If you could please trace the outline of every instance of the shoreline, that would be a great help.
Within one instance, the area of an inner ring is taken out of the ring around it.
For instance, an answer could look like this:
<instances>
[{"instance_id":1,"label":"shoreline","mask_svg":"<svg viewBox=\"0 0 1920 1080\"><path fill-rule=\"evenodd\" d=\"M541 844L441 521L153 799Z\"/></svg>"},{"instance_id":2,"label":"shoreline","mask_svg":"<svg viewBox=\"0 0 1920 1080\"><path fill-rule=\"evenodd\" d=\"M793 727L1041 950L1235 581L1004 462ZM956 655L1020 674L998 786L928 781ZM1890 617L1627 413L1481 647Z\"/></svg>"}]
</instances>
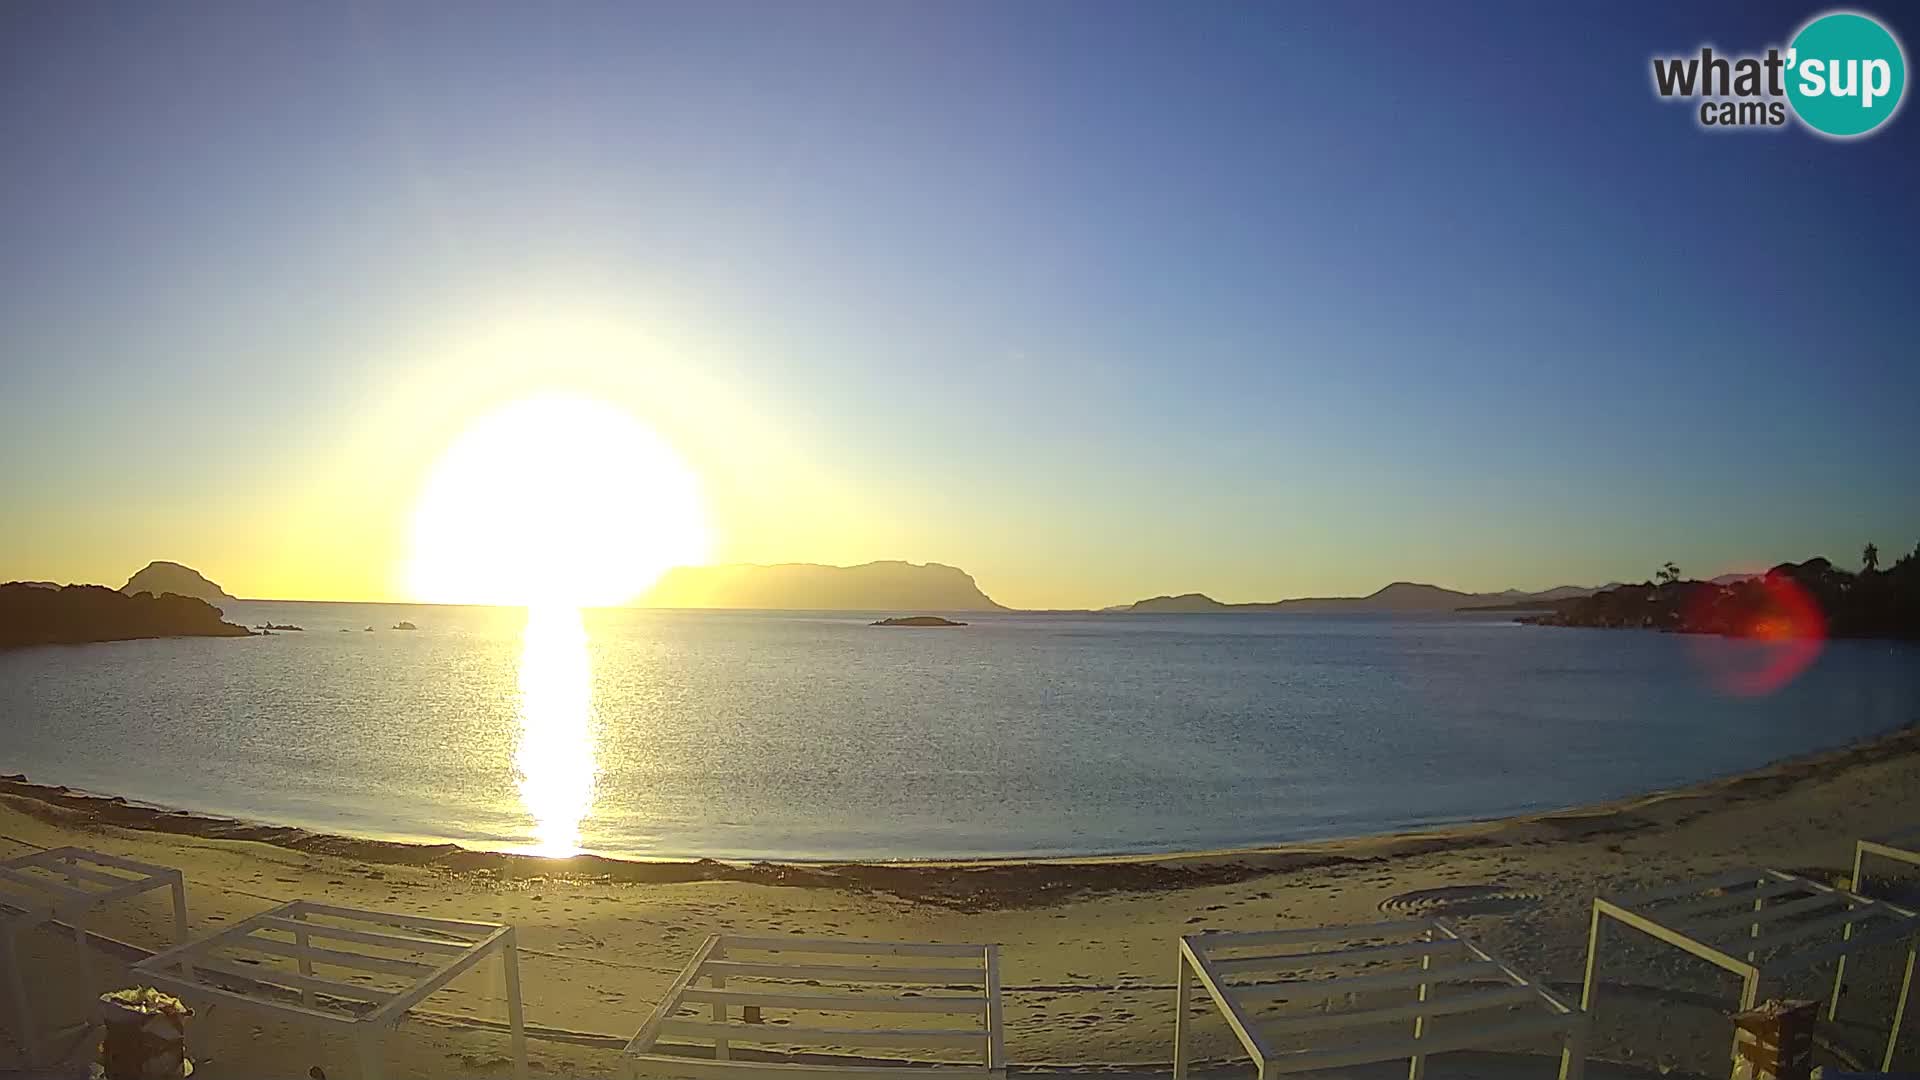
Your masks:
<instances>
[{"instance_id":1,"label":"shoreline","mask_svg":"<svg viewBox=\"0 0 1920 1080\"><path fill-rule=\"evenodd\" d=\"M1049 907L1099 895L1155 892L1230 884L1268 874L1500 846L1555 844L1669 828L1726 807L1783 793L1796 785L1856 767L1920 753L1920 721L1845 747L1784 759L1749 771L1611 801L1434 828L1351 838L1176 852L1052 857L806 862L623 858L583 854L563 858L469 848L453 843L422 843L364 838L145 805L123 798L34 783L22 774L0 775L0 801L49 824L89 831L116 828L203 839L258 842L303 853L503 880L548 878L617 883L667 884L712 881L877 893L962 912Z\"/></svg>"},{"instance_id":2,"label":"shoreline","mask_svg":"<svg viewBox=\"0 0 1920 1080\"><path fill-rule=\"evenodd\" d=\"M1909 727L1844 747L1689 786L1579 808L1371 838L1170 854L949 863L810 866L538 858L316 835L181 814L15 781L0 781L0 856L74 845L181 870L189 883L189 935L213 934L293 899L316 898L341 906L514 926L528 1022L562 1040L533 1039L529 1051L545 1076L618 1076L621 1048L708 934L799 935L878 941L992 942L1001 946L1008 1060L1095 1075L1118 1067L1164 1075L1176 1019L1174 941L1194 932L1358 925L1433 914L1455 920L1489 951L1558 992L1579 993L1587 966L1592 898L1667 887L1744 867L1773 866L1833 884L1848 876L1854 841L1920 818L1920 727ZM1642 935L1607 936L1591 1045L1595 1077L1724 1077L1734 995L1716 969ZM397 1076L495 1075L504 1051L502 986L494 973L474 971L434 998L432 1023L409 1024L388 1043ZM1850 964L1839 1022L1826 1025L1828 1065L1878 1059L1905 957L1888 950ZM290 1075L351 1060L345 1043L289 1053L302 1037L289 1025L215 1023L198 1034L200 1052L225 1075ZM174 943L171 907L158 893L103 908L93 931L128 948L111 953L109 979L131 979L124 960ZM63 934L25 935L28 960L68 1023L83 1015L81 975ZM1553 1048L1529 1043L1472 1064L1437 1056L1429 1073L1438 1080L1548 1074ZM1228 1026L1209 1013L1195 1026L1192 1062L1209 1070L1245 1060ZM0 1072L11 1056L0 1032Z\"/></svg>"}]
</instances>

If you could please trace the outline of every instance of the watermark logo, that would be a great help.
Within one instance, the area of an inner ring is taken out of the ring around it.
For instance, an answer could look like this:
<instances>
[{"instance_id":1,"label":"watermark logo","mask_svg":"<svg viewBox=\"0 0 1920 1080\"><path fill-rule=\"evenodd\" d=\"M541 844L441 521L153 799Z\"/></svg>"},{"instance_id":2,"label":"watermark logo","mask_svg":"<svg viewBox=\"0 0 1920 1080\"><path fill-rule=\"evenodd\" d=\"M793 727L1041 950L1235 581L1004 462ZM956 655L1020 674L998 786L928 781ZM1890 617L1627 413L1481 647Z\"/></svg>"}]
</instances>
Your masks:
<instances>
[{"instance_id":1,"label":"watermark logo","mask_svg":"<svg viewBox=\"0 0 1920 1080\"><path fill-rule=\"evenodd\" d=\"M1848 138L1874 131L1894 114L1902 100L1905 82L1905 58L1900 44L1881 22L1867 16L1850 12L1837 12L1814 19L1796 35L1788 51L1787 63L1794 75L1787 83L1788 96L1799 119L1815 130L1833 137Z\"/></svg>"},{"instance_id":2,"label":"watermark logo","mask_svg":"<svg viewBox=\"0 0 1920 1080\"><path fill-rule=\"evenodd\" d=\"M1790 115L1815 132L1831 138L1853 138L1874 132L1898 111L1905 89L1905 55L1898 39L1876 18L1855 12L1837 11L1818 16L1799 29L1785 49L1773 45L1762 54L1727 56L1704 46L1697 55L1652 58L1653 89L1661 99L1698 99L1697 122L1705 128L1777 128L1785 125Z\"/></svg>"}]
</instances>

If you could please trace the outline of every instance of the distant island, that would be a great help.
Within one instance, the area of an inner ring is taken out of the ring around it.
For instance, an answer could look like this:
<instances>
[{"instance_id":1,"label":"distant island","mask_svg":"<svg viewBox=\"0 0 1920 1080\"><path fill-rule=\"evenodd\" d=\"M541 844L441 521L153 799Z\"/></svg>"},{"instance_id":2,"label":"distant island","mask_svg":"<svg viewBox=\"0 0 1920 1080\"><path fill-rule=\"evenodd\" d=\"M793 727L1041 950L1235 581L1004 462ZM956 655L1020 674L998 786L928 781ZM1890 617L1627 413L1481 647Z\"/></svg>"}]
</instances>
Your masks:
<instances>
[{"instance_id":1,"label":"distant island","mask_svg":"<svg viewBox=\"0 0 1920 1080\"><path fill-rule=\"evenodd\" d=\"M1863 551L1863 570L1857 574L1839 569L1823 556L1775 566L1761 575L1725 575L1710 581L1684 580L1677 566L1668 562L1652 582L1617 587L1558 604L1553 612L1516 620L1531 625L1603 628L1629 628L1742 637L1773 638L1818 636L1920 639L1920 545L1885 571L1878 569L1878 549L1869 543Z\"/></svg>"},{"instance_id":2,"label":"distant island","mask_svg":"<svg viewBox=\"0 0 1920 1080\"><path fill-rule=\"evenodd\" d=\"M1394 582L1365 597L1323 597L1247 603L1224 603L1200 593L1155 597L1108 610L1129 613L1202 613L1249 612L1330 613L1405 613L1495 609L1516 610L1543 610L1562 600L1589 595L1596 589L1577 586L1561 586L1534 594L1512 590L1495 593L1466 593L1422 583ZM1525 603L1524 609L1510 606Z\"/></svg>"},{"instance_id":3,"label":"distant island","mask_svg":"<svg viewBox=\"0 0 1920 1080\"><path fill-rule=\"evenodd\" d=\"M745 564L673 568L637 604L648 607L871 611L898 610L1000 611L1007 610L983 593L970 575L957 568L936 563L914 564L901 561L879 561L849 567L806 564L749 565Z\"/></svg>"},{"instance_id":4,"label":"distant island","mask_svg":"<svg viewBox=\"0 0 1920 1080\"><path fill-rule=\"evenodd\" d=\"M199 599L217 608L233 602L237 599L195 570L180 564L168 561L153 561L130 578L120 591L129 595L145 592L158 596L168 594Z\"/></svg>"},{"instance_id":5,"label":"distant island","mask_svg":"<svg viewBox=\"0 0 1920 1080\"><path fill-rule=\"evenodd\" d=\"M879 627L965 627L967 623L950 620L937 616L924 615L920 616L884 618L868 625Z\"/></svg>"},{"instance_id":6,"label":"distant island","mask_svg":"<svg viewBox=\"0 0 1920 1080\"><path fill-rule=\"evenodd\" d=\"M155 595L144 591L133 595L98 585L70 585L56 589L18 582L0 585L0 648L188 636L250 636L249 629L223 621L219 610L202 599L175 594Z\"/></svg>"}]
</instances>

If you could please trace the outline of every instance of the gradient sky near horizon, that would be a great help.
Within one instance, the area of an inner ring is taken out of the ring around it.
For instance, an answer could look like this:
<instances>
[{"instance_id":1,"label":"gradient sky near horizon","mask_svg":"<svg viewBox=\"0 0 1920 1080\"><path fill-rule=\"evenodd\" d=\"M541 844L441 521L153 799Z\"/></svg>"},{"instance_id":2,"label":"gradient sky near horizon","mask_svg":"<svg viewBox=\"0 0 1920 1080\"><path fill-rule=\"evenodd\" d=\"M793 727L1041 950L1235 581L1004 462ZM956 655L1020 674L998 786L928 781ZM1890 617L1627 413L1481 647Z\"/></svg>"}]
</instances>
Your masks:
<instances>
[{"instance_id":1,"label":"gradient sky near horizon","mask_svg":"<svg viewBox=\"0 0 1920 1080\"><path fill-rule=\"evenodd\" d=\"M1364 592L1401 578L1477 590L1644 578L1666 558L1703 575L1824 553L1851 567L1868 539L1892 557L1920 540L1916 271L1920 142L1911 104L1874 138L1842 144L1791 131L1710 133L1650 91L1649 56L1782 45L1819 5L869 4L12 5L0 21L0 576L117 583L152 558L187 562L243 597L406 599L407 522L432 463L476 415L542 390L581 392L626 409L680 452L704 491L715 562L936 560L966 568L1003 604L1078 608L1196 589L1230 601ZM612 500L636 497L616 461L580 460ZM1912 42L1920 17L1885 4L1877 11Z\"/></svg>"}]
</instances>

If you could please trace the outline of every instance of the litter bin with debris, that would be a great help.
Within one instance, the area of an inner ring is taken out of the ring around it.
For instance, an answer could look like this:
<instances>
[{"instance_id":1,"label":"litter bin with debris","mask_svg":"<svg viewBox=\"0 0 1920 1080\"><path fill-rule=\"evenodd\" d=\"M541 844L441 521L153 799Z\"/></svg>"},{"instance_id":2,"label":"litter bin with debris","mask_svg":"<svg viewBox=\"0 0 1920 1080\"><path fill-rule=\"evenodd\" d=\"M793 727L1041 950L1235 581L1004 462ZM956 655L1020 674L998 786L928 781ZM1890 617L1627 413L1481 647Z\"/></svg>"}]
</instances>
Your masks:
<instances>
[{"instance_id":1,"label":"litter bin with debris","mask_svg":"<svg viewBox=\"0 0 1920 1080\"><path fill-rule=\"evenodd\" d=\"M193 1011L178 999L152 988L133 988L100 995L98 1012L105 1029L100 1046L100 1064L105 1080L178 1080L190 1076L194 1068L186 1056L186 1021Z\"/></svg>"},{"instance_id":2,"label":"litter bin with debris","mask_svg":"<svg viewBox=\"0 0 1920 1080\"><path fill-rule=\"evenodd\" d=\"M1818 1003L1810 1000L1770 1000L1751 1010L1734 1014L1732 1018L1736 1030L1734 1080L1810 1080L1812 1069L1813 1034Z\"/></svg>"}]
</instances>

